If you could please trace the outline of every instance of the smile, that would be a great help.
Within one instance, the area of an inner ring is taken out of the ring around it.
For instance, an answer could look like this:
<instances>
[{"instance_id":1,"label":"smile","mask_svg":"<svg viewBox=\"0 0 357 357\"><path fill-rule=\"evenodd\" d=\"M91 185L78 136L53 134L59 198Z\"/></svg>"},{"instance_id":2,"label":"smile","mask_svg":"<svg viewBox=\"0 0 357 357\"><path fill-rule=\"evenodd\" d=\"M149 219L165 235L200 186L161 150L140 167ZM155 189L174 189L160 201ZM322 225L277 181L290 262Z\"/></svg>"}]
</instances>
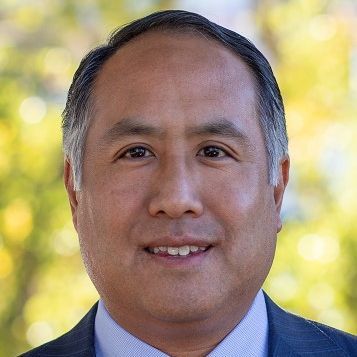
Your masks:
<instances>
[{"instance_id":1,"label":"smile","mask_svg":"<svg viewBox=\"0 0 357 357\"><path fill-rule=\"evenodd\" d=\"M148 252L156 255L165 256L182 256L182 257L191 255L206 251L211 247L209 246L201 246L189 245L186 245L177 247L167 246L152 247L146 248Z\"/></svg>"}]
</instances>

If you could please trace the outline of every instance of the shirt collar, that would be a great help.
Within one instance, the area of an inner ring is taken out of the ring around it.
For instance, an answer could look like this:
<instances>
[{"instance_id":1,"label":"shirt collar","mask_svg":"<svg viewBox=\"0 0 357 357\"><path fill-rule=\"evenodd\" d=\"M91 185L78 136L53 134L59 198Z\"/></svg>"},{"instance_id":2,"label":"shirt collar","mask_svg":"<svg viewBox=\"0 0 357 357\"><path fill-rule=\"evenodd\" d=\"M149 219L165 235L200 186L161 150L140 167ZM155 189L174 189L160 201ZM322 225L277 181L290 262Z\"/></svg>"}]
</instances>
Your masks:
<instances>
[{"instance_id":1,"label":"shirt collar","mask_svg":"<svg viewBox=\"0 0 357 357\"><path fill-rule=\"evenodd\" d=\"M268 352L268 323L266 307L264 296L262 290L260 290L254 300L246 315L234 329L217 345L215 349L208 354L209 357L236 356L267 357ZM102 300L100 300L95 320L95 348L97 357L118 356L127 357L132 356L167 357L168 355L139 339L124 329L117 323L113 320L106 309Z\"/></svg>"}]
</instances>

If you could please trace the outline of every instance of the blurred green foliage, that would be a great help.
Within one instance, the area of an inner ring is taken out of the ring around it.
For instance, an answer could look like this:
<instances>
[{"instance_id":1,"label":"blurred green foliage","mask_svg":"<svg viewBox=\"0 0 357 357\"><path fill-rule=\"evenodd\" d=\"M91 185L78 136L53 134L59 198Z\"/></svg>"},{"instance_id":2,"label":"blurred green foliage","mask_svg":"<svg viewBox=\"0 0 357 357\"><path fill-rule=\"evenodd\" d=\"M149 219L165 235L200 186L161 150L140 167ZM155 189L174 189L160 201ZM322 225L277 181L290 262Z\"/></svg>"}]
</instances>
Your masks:
<instances>
[{"instance_id":1,"label":"blurred green foliage","mask_svg":"<svg viewBox=\"0 0 357 357\"><path fill-rule=\"evenodd\" d=\"M25 1L3 0L0 9L0 289L0 356L12 356L55 337L72 327L97 299L97 294L82 266L76 235L72 226L69 207L62 182L62 165L60 117L72 76L82 57L89 49L103 41L113 28L152 11L172 7L171 1L79 1L41 0ZM357 142L354 137L357 132L357 63L356 6L352 1L302 0L280 1L258 1L252 16L277 76L285 99L292 161L292 175L283 210L285 225L279 236L277 254L272 271L265 285L267 292L282 306L305 316L357 334L357 272L355 265L357 258Z\"/></svg>"}]
</instances>

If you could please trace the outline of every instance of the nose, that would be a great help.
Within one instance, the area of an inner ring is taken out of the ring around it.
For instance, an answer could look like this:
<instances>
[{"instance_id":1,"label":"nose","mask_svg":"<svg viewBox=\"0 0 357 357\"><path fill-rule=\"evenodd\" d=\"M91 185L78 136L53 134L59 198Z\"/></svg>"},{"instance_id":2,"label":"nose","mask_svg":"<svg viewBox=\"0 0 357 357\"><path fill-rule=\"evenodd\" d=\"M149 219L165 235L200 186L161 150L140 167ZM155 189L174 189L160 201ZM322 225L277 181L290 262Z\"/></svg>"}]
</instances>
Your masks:
<instances>
[{"instance_id":1,"label":"nose","mask_svg":"<svg viewBox=\"0 0 357 357\"><path fill-rule=\"evenodd\" d=\"M150 200L148 209L151 216L156 216L165 215L171 218L179 218L188 214L194 217L199 217L203 211L203 206L198 191L194 173L186 168L185 165L180 165L172 163L162 170L155 179L154 188L155 186L154 193Z\"/></svg>"}]
</instances>

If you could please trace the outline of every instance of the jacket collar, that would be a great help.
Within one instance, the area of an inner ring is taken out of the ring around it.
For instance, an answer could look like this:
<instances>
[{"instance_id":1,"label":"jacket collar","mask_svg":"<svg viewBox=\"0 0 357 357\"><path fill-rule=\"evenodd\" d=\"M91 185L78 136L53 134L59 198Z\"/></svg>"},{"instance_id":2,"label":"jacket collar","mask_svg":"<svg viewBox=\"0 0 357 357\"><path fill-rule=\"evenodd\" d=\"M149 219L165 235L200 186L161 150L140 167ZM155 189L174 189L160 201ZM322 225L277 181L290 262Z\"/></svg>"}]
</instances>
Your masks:
<instances>
[{"instance_id":1,"label":"jacket collar","mask_svg":"<svg viewBox=\"0 0 357 357\"><path fill-rule=\"evenodd\" d=\"M310 355L316 357L325 357L329 356L340 357L347 357L346 352L339 346L322 330L321 325L285 311L277 305L264 293L266 302L268 316L269 330L268 345L269 343L269 357L294 357Z\"/></svg>"}]
</instances>

